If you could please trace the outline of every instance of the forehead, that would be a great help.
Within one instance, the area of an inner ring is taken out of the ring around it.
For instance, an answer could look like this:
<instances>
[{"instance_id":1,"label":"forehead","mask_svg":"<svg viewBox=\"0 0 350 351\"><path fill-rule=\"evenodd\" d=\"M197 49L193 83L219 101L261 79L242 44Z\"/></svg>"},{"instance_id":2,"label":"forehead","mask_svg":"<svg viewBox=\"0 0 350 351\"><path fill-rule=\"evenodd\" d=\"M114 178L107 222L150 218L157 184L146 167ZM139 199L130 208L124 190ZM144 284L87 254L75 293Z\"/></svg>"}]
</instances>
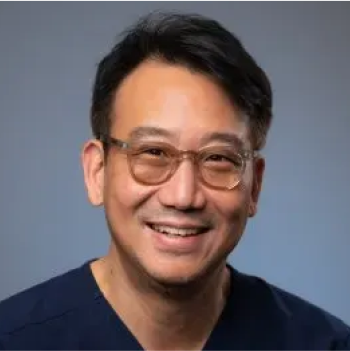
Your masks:
<instances>
[{"instance_id":1,"label":"forehead","mask_svg":"<svg viewBox=\"0 0 350 351\"><path fill-rule=\"evenodd\" d=\"M166 130L169 138L178 143L193 143L212 133L218 134L223 133L234 134L237 138L248 142L248 120L242 116L224 91L209 78L202 74L193 72L184 67L172 65L158 61L145 61L123 81L116 94L112 114L112 135L122 138L127 138L132 135L134 130L144 127L152 127Z\"/></svg>"}]
</instances>

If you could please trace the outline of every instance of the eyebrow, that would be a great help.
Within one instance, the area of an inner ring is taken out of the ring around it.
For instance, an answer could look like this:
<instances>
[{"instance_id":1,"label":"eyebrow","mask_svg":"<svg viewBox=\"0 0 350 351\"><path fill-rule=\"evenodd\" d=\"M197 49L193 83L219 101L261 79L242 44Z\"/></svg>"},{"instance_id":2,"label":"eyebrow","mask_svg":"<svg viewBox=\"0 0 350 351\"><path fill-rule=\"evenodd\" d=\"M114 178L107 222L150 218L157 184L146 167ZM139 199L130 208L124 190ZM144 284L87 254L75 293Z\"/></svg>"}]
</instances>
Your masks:
<instances>
[{"instance_id":1,"label":"eyebrow","mask_svg":"<svg viewBox=\"0 0 350 351\"><path fill-rule=\"evenodd\" d=\"M130 139L136 140L139 139L152 136L170 138L168 139L174 138L174 135L170 132L168 130L156 127L144 126L142 127L138 127L132 130L129 135Z\"/></svg>"},{"instance_id":2,"label":"eyebrow","mask_svg":"<svg viewBox=\"0 0 350 351\"><path fill-rule=\"evenodd\" d=\"M234 133L224 132L212 132L204 135L200 140L200 145L203 146L209 143L215 142L219 142L223 143L228 144L233 147L238 148L244 149L244 142L238 135ZM134 128L130 133L129 136L131 140L136 140L148 137L163 137L174 140L178 137L171 132L165 129L157 127L145 126Z\"/></svg>"},{"instance_id":3,"label":"eyebrow","mask_svg":"<svg viewBox=\"0 0 350 351\"><path fill-rule=\"evenodd\" d=\"M238 135L234 133L224 132L211 132L213 133L208 133L204 135L201 139L201 145L205 145L212 142L220 142L231 145L232 147L244 149L244 142Z\"/></svg>"}]
</instances>

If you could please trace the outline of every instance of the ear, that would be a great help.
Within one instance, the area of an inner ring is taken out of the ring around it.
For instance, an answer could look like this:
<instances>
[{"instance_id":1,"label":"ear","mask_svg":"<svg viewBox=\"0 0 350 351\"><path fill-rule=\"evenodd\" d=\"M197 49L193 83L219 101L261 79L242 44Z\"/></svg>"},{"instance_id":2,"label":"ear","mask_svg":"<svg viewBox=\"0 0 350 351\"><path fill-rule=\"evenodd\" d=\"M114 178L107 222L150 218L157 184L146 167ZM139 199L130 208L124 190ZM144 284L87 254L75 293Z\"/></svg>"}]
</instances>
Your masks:
<instances>
[{"instance_id":1,"label":"ear","mask_svg":"<svg viewBox=\"0 0 350 351\"><path fill-rule=\"evenodd\" d=\"M92 205L97 206L101 205L103 202L104 173L104 152L102 143L98 140L92 139L85 143L82 150L81 155L81 160L83 169L85 186L87 191L88 197Z\"/></svg>"},{"instance_id":2,"label":"ear","mask_svg":"<svg viewBox=\"0 0 350 351\"><path fill-rule=\"evenodd\" d=\"M258 157L254 159L253 164L253 182L252 186L250 202L249 207L249 217L252 217L256 215L258 202L262 186L264 172L265 170L265 162L264 158L258 156Z\"/></svg>"}]
</instances>

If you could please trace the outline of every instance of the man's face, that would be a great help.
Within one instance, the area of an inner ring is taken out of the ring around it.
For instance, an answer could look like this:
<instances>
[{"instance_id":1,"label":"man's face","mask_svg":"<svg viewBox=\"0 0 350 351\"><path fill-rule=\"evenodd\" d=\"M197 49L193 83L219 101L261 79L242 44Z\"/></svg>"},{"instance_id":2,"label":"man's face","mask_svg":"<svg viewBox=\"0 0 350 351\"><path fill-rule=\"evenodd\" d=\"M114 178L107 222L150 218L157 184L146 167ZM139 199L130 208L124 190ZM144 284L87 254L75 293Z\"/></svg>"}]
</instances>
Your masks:
<instances>
[{"instance_id":1,"label":"man's face","mask_svg":"<svg viewBox=\"0 0 350 351\"><path fill-rule=\"evenodd\" d=\"M130 173L126 155L111 146L107 160L101 170L103 179L95 187L100 187L101 197L114 244L114 249L125 264L130 264L160 282L170 284L180 284L191 281L224 264L228 255L234 248L242 234L248 217L254 214L264 166L262 160L248 161L243 178L239 185L232 190L215 190L199 182L192 160L184 160L170 180L162 184L149 186L136 182ZM185 68L155 61L148 61L141 65L127 77L118 90L113 109L113 121L110 136L126 141L166 142L181 150L197 150L209 146L232 146L227 140L213 139L204 143L204 139L214 133L232 134L233 139L238 138L242 141L245 148L250 149L248 124L239 114L225 93L214 83L203 75L191 72ZM155 127L168 133L147 133L147 129L142 129L143 133L134 133L141 128ZM179 228L183 229L182 234L201 231L199 235L189 235L185 236L173 235ZM132 135L137 137L131 140Z\"/></svg>"}]
</instances>

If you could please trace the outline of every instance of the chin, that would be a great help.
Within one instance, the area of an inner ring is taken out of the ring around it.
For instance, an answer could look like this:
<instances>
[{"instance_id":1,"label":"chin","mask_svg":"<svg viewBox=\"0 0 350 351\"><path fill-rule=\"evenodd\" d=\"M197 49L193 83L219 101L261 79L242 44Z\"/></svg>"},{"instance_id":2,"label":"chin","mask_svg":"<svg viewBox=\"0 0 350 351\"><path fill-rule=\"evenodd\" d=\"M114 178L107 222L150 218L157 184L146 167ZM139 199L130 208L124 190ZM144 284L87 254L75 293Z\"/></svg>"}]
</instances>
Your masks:
<instances>
[{"instance_id":1,"label":"chin","mask_svg":"<svg viewBox=\"0 0 350 351\"><path fill-rule=\"evenodd\" d=\"M170 274L167 272L149 272L149 276L156 282L161 285L167 286L170 287L172 286L177 287L184 286L184 287L192 284L198 280L198 275L194 274L173 274L175 273Z\"/></svg>"},{"instance_id":2,"label":"chin","mask_svg":"<svg viewBox=\"0 0 350 351\"><path fill-rule=\"evenodd\" d=\"M149 278L150 278L156 283L160 285L168 288L185 287L189 287L197 284L205 277L210 274L208 269L205 269L205 265L193 264L178 263L176 262L172 263L168 262L169 263L156 267L144 266L143 268Z\"/></svg>"}]
</instances>

